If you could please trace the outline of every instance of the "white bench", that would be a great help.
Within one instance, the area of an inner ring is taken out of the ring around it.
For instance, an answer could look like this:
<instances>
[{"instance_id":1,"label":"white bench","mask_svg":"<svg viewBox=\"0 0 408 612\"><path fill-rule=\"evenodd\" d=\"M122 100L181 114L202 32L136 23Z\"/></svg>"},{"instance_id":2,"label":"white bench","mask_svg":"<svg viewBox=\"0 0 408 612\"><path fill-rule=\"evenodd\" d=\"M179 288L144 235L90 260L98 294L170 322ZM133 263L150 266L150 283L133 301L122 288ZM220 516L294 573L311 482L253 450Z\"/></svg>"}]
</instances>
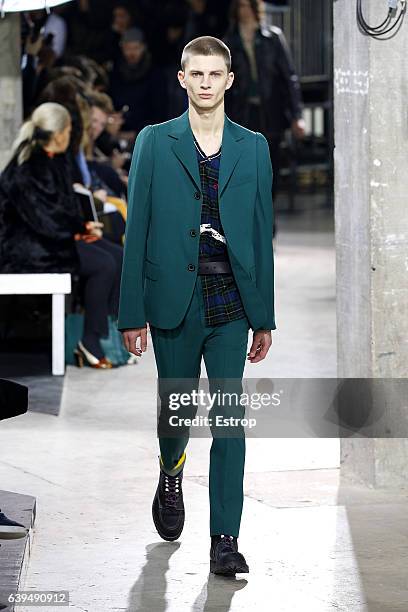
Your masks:
<instances>
[{"instance_id":1,"label":"white bench","mask_svg":"<svg viewBox=\"0 0 408 612\"><path fill-rule=\"evenodd\" d=\"M68 273L60 273L40 274L0 274L0 294L5 295L30 295L47 294L52 295L52 375L64 375L65 371L65 295L71 293L71 275Z\"/></svg>"}]
</instances>

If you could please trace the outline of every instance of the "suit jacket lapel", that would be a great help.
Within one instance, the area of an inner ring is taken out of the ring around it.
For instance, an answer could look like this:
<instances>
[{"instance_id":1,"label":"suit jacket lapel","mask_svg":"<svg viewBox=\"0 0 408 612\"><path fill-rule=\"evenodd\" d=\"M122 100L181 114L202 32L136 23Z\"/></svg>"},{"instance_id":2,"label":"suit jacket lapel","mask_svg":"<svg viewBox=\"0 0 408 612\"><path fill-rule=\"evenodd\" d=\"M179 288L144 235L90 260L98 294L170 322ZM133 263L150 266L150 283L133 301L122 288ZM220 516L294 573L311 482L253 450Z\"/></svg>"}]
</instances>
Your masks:
<instances>
[{"instance_id":1,"label":"suit jacket lapel","mask_svg":"<svg viewBox=\"0 0 408 612\"><path fill-rule=\"evenodd\" d=\"M176 127L169 134L174 140L172 147L173 151L188 173L196 186L197 190L201 191L201 184L196 151L194 143L193 136L188 116L188 110L177 119ZM242 153L242 149L238 142L243 139L243 136L234 130L234 125L229 118L225 115L219 176L219 196L221 195L227 184Z\"/></svg>"},{"instance_id":2,"label":"suit jacket lapel","mask_svg":"<svg viewBox=\"0 0 408 612\"><path fill-rule=\"evenodd\" d=\"M188 110L178 119L179 124L178 129L170 134L174 138L176 138L172 146L173 151L187 171L196 186L197 190L201 191L201 184L197 159L196 149L194 143L193 136L188 117Z\"/></svg>"},{"instance_id":3,"label":"suit jacket lapel","mask_svg":"<svg viewBox=\"0 0 408 612\"><path fill-rule=\"evenodd\" d=\"M242 147L238 143L244 137L239 134L237 135L234 129L234 125L229 118L225 115L220 165L219 174L219 189L218 193L220 198L226 186L242 153Z\"/></svg>"}]
</instances>

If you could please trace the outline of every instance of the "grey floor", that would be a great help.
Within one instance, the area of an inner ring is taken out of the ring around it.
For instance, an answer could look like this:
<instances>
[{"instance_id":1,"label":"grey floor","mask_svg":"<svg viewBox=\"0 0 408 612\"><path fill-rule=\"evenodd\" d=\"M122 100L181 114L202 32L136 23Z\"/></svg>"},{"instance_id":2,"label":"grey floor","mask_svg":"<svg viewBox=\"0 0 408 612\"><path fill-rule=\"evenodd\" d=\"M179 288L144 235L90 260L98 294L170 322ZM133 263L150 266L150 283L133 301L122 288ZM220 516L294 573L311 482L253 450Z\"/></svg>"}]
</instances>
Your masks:
<instances>
[{"instance_id":1,"label":"grey floor","mask_svg":"<svg viewBox=\"0 0 408 612\"><path fill-rule=\"evenodd\" d=\"M0 487L37 497L37 515L34 543L25 584L26 589L70 590L70 610L94 612L110 611L145 612L226 611L325 612L400 612L408 610L407 570L408 531L407 522L408 496L401 492L372 491L340 481L338 439L247 439L245 499L239 542L250 566L250 574L227 579L209 575L208 455L211 439L191 439L188 446L184 486L187 521L180 541L164 543L156 533L151 517L151 501L157 484L158 450L155 434L155 369L151 343L138 364L104 372L68 367L59 417L33 412L0 425ZM246 377L336 377L334 250L330 221L317 212L315 224L301 230L284 219L276 239L277 327L269 356L261 365L247 364Z\"/></svg>"}]
</instances>

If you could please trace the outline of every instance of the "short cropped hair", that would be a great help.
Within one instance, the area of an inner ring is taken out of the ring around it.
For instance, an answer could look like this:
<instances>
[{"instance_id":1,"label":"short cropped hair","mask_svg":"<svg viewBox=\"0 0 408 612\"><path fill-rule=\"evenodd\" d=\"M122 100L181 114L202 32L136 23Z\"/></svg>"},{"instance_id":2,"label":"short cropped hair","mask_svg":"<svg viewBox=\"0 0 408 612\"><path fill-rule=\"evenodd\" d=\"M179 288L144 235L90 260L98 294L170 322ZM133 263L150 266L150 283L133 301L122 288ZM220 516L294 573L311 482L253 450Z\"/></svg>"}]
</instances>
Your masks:
<instances>
[{"instance_id":1,"label":"short cropped hair","mask_svg":"<svg viewBox=\"0 0 408 612\"><path fill-rule=\"evenodd\" d=\"M181 69L185 72L186 61L192 56L204 55L205 56L221 56L225 61L227 68L227 72L230 72L231 68L231 54L229 49L225 43L219 39L211 36L202 36L192 40L184 47L181 58Z\"/></svg>"}]
</instances>

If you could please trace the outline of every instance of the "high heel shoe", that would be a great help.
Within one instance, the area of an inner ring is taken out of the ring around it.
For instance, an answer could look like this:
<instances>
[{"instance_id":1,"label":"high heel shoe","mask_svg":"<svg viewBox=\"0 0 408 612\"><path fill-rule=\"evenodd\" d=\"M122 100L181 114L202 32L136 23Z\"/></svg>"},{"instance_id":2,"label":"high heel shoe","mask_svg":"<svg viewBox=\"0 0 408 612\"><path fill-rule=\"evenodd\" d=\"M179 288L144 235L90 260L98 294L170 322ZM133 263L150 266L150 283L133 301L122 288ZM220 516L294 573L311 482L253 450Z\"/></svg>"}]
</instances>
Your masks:
<instances>
[{"instance_id":1,"label":"high heel shoe","mask_svg":"<svg viewBox=\"0 0 408 612\"><path fill-rule=\"evenodd\" d=\"M77 347L74 351L74 354L77 367L82 368L85 364L93 368L98 369L111 369L113 366L112 362L104 356L103 358L99 359L96 357L85 348L80 340Z\"/></svg>"}]
</instances>

